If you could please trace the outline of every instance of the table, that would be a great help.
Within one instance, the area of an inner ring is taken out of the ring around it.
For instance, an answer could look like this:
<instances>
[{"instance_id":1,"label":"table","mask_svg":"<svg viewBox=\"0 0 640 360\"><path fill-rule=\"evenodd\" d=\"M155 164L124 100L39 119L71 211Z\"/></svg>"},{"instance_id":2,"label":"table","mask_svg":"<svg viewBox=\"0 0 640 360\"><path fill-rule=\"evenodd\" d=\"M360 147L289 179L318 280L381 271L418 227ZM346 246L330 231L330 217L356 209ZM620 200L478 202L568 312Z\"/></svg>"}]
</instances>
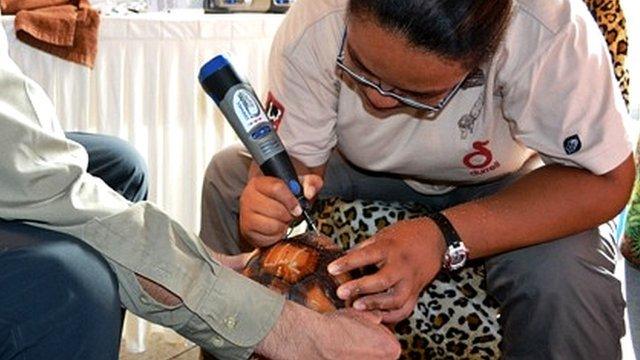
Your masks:
<instances>
[{"instance_id":1,"label":"table","mask_svg":"<svg viewBox=\"0 0 640 360\"><path fill-rule=\"evenodd\" d=\"M273 37L284 16L276 14L224 14L206 15L200 10L181 10L172 12L103 17L100 29L98 54L94 70L56 58L19 42L14 35L13 16L3 16L1 20L8 36L10 54L23 71L41 85L53 101L64 129L102 133L115 135L131 142L148 162L150 174L150 199L193 232L199 231L201 185L204 172L211 157L215 152L237 140L235 135L213 103L200 88L196 77L201 65L214 56L224 52L229 54L237 70L247 76L258 94L263 94L266 89L268 54ZM128 317L124 335L128 349L135 352L145 351L145 338L149 331L158 329L134 317Z\"/></svg>"}]
</instances>

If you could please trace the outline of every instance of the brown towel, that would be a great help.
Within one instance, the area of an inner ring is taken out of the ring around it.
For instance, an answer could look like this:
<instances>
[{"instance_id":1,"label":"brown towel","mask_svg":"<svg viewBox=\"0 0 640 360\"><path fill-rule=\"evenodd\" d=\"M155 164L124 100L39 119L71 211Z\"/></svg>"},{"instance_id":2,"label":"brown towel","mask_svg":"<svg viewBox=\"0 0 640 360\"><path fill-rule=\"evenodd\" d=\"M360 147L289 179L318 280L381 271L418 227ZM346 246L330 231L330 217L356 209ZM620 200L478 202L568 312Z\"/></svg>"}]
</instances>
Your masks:
<instances>
[{"instance_id":1,"label":"brown towel","mask_svg":"<svg viewBox=\"0 0 640 360\"><path fill-rule=\"evenodd\" d=\"M88 0L0 0L0 6L4 14L16 14L15 22L16 36L22 41L32 46L61 58L93 68L97 51L99 16L98 12L90 8Z\"/></svg>"}]
</instances>

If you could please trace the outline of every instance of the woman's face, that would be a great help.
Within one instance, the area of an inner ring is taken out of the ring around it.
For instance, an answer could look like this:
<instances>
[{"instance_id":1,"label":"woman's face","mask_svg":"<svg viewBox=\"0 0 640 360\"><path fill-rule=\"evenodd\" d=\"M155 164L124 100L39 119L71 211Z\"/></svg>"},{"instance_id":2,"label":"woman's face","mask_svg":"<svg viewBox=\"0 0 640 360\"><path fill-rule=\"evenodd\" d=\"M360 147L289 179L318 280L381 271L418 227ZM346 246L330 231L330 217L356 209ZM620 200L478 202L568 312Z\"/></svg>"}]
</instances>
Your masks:
<instances>
[{"instance_id":1,"label":"woman's face","mask_svg":"<svg viewBox=\"0 0 640 360\"><path fill-rule=\"evenodd\" d=\"M358 16L352 16L348 24L348 30L344 54L344 64L375 83L379 83L384 90L393 92L399 95L406 96L425 104L435 106L453 90L462 81L469 71L461 63L444 59L433 54L415 48L403 37L391 33L380 26L374 21L370 21ZM372 87L357 83L365 101L376 110L386 110L396 108L404 105L391 96L384 96Z\"/></svg>"}]
</instances>

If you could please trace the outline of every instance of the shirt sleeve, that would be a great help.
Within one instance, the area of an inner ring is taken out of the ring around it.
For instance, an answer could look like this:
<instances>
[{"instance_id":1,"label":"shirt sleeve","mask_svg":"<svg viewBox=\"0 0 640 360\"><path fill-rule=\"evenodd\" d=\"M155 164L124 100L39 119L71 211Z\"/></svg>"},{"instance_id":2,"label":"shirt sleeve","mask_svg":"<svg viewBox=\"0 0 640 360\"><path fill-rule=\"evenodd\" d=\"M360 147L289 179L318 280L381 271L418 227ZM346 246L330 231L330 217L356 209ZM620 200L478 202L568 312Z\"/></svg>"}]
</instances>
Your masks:
<instances>
[{"instance_id":1,"label":"shirt sleeve","mask_svg":"<svg viewBox=\"0 0 640 360\"><path fill-rule=\"evenodd\" d=\"M630 128L630 119L615 81L609 54L601 33L588 14L584 16L576 16L535 53L535 57L510 78L502 79L504 102L503 113L512 123L512 133L515 138L540 154L545 162L584 168L598 175L608 172L624 161L632 152L633 147Z\"/></svg>"},{"instance_id":2,"label":"shirt sleeve","mask_svg":"<svg viewBox=\"0 0 640 360\"><path fill-rule=\"evenodd\" d=\"M131 204L99 179L87 173L88 155L82 146L65 138L60 128L51 102L39 86L22 74L7 55L5 33L0 26L0 155L0 218L20 221L73 235L96 249L106 258L118 278L120 298L125 307L141 317L174 329L220 358L231 359L247 359L256 345L269 331L279 317L284 301L281 296L221 265L211 258L199 239L150 203ZM158 303L141 288L134 274L139 274L158 283L181 298L183 303L176 307L168 307Z\"/></svg>"},{"instance_id":3,"label":"shirt sleeve","mask_svg":"<svg viewBox=\"0 0 640 360\"><path fill-rule=\"evenodd\" d=\"M277 33L272 46L269 63L269 83L270 99L278 102L282 107L282 115L278 129L278 133L289 153L306 165L312 167L325 164L338 140L335 130L337 116L337 108L339 87L335 73L335 60L338 52L340 36L336 31L338 16L329 16L306 26L309 9L311 2L303 2L293 7Z\"/></svg>"}]
</instances>

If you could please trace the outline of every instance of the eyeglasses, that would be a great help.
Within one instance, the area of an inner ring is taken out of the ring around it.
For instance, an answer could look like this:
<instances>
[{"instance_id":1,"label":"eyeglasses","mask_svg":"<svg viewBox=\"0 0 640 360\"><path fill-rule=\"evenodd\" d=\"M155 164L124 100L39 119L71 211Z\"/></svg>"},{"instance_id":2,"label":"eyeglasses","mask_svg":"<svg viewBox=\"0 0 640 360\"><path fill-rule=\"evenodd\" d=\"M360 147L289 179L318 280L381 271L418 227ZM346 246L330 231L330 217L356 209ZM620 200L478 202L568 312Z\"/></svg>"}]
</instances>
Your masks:
<instances>
[{"instance_id":1,"label":"eyeglasses","mask_svg":"<svg viewBox=\"0 0 640 360\"><path fill-rule=\"evenodd\" d=\"M345 63L346 29L345 31L342 40L341 48L336 60L336 64L340 69L346 73L357 82L368 87L372 88L377 91L380 95L390 97L405 105L416 109L428 111L432 113L438 113L443 109L460 89L465 81L466 77L456 84L453 88L449 90L444 98L443 98L435 105L428 104L413 98L409 95L399 94L392 90L384 90L380 81L374 81L361 74L356 70L350 68Z\"/></svg>"}]
</instances>

